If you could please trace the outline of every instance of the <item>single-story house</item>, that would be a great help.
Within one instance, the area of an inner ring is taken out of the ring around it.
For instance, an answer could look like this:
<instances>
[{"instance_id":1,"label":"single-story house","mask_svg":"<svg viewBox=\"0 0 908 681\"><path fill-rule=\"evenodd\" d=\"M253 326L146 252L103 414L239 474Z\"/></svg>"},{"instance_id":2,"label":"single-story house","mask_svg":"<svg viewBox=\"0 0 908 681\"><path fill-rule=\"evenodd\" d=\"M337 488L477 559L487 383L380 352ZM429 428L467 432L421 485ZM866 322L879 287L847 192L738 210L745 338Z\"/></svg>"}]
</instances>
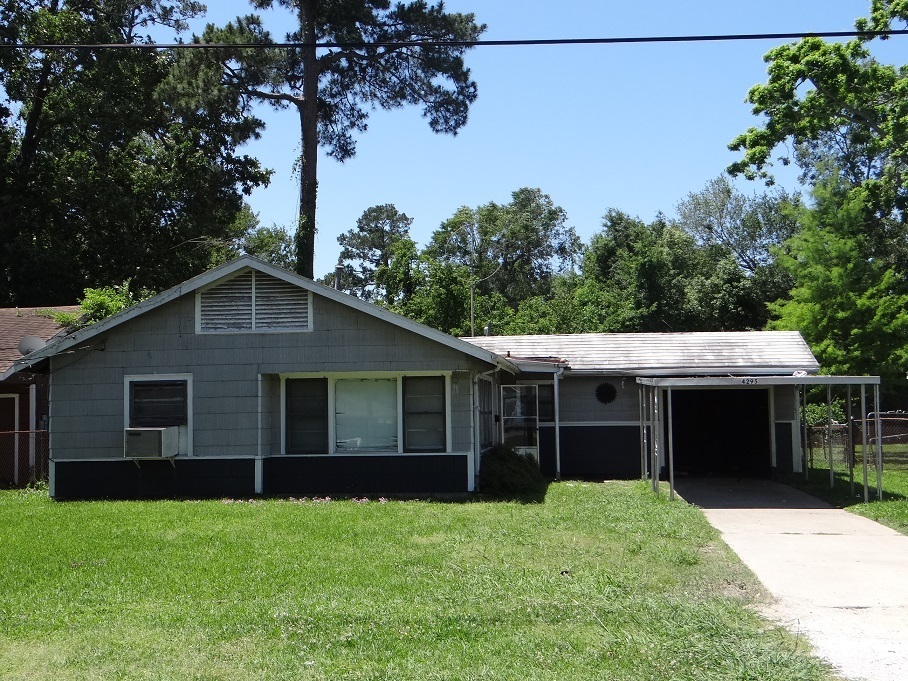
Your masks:
<instances>
[{"instance_id":1,"label":"single-story house","mask_svg":"<svg viewBox=\"0 0 908 681\"><path fill-rule=\"evenodd\" d=\"M62 327L41 308L18 308L0 308L0 395L0 484L23 484L31 479L43 450L46 454L46 440L43 436L47 425L48 403L48 374L14 370L24 355L37 349L62 332ZM57 311L74 312L78 310L77 306L54 307Z\"/></svg>"},{"instance_id":2,"label":"single-story house","mask_svg":"<svg viewBox=\"0 0 908 681\"><path fill-rule=\"evenodd\" d=\"M207 272L105 320L64 337L29 355L10 371L47 372L50 378L51 495L60 498L127 497L455 493L473 491L483 451L501 441L537 457L543 472L554 477L630 478L643 476L659 440L652 425L662 423L652 405L657 389L637 381L709 376L743 376L758 382L675 392L676 462L694 472L718 467L746 474L768 474L771 466L796 471L800 458L797 385L761 385L760 379L816 372L818 365L800 335L788 332L643 334L455 338L246 255ZM712 447L733 434L739 444L735 460L715 457Z\"/></svg>"}]
</instances>

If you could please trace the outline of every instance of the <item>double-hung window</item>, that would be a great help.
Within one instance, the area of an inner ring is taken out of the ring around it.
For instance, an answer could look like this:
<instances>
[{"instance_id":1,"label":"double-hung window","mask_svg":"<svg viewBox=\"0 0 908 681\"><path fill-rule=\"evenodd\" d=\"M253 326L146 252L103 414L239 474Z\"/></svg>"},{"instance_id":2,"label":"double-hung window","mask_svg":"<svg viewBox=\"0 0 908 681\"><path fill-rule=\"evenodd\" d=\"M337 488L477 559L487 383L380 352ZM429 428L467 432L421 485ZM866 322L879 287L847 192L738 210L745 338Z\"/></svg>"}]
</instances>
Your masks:
<instances>
[{"instance_id":1,"label":"double-hung window","mask_svg":"<svg viewBox=\"0 0 908 681\"><path fill-rule=\"evenodd\" d=\"M403 421L404 439L404 451L444 452L446 443L445 402L445 382L443 377L437 376L426 377L403 377L403 397L404 417Z\"/></svg>"},{"instance_id":2,"label":"double-hung window","mask_svg":"<svg viewBox=\"0 0 908 681\"><path fill-rule=\"evenodd\" d=\"M328 452L329 433L327 407L328 395L328 380L324 378L289 379L286 383L285 397L286 403L286 451L290 454L314 454Z\"/></svg>"}]
</instances>

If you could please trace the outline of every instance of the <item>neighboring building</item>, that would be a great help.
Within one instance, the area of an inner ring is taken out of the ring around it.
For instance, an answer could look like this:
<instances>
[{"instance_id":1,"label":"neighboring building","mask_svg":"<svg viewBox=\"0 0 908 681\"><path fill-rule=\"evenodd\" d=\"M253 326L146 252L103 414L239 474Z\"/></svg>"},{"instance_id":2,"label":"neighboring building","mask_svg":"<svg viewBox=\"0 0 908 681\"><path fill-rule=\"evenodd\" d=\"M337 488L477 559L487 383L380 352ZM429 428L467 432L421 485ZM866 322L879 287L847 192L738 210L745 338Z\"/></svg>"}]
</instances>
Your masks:
<instances>
[{"instance_id":1,"label":"neighboring building","mask_svg":"<svg viewBox=\"0 0 908 681\"><path fill-rule=\"evenodd\" d=\"M501 440L537 457L544 472L552 477L639 477L647 467L654 423L662 423L652 406L659 389L638 383L675 377L740 376L752 378L721 388L677 390L674 406L680 462L692 472L721 470L766 475L772 467L796 471L800 460L796 385L762 385L763 380L790 381L793 373L816 372L817 363L797 332L666 334L589 334L558 336L455 338L248 256L221 266L105 320L53 342L11 371L50 371L51 495L57 497L127 497L455 493L473 491L482 452Z\"/></svg>"},{"instance_id":2,"label":"neighboring building","mask_svg":"<svg viewBox=\"0 0 908 681\"><path fill-rule=\"evenodd\" d=\"M46 443L31 434L46 429L48 412L47 375L18 370L24 357L19 348L30 349L22 345L24 339L34 347L43 344L62 331L61 326L50 317L43 308L0 308L0 484L21 484L31 479L43 445L46 456ZM67 313L78 311L78 306L53 308Z\"/></svg>"}]
</instances>

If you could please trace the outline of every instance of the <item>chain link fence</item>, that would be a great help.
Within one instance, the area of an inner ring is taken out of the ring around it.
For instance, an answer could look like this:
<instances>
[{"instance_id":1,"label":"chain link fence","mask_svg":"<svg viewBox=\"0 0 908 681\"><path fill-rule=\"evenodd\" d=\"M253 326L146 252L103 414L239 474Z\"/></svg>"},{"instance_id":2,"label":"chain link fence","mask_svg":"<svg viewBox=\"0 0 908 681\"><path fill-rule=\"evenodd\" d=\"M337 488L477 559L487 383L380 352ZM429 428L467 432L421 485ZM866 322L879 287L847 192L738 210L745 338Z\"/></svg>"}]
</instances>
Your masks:
<instances>
[{"instance_id":1,"label":"chain link fence","mask_svg":"<svg viewBox=\"0 0 908 681\"><path fill-rule=\"evenodd\" d=\"M866 435L862 430L863 425L861 419L853 419L850 424L834 422L829 425L817 425L808 428L804 451L809 473L828 476L830 467L835 478L855 481L857 485L864 485L864 466L866 460L867 482L873 488L878 488L883 469L896 469L908 471L908 413L901 412L883 413L868 415L866 422ZM878 460L877 443L880 443L881 460Z\"/></svg>"},{"instance_id":2,"label":"chain link fence","mask_svg":"<svg viewBox=\"0 0 908 681\"><path fill-rule=\"evenodd\" d=\"M24 486L39 481L46 481L48 477L49 445L48 431L12 431L10 432L0 432L0 486Z\"/></svg>"}]
</instances>

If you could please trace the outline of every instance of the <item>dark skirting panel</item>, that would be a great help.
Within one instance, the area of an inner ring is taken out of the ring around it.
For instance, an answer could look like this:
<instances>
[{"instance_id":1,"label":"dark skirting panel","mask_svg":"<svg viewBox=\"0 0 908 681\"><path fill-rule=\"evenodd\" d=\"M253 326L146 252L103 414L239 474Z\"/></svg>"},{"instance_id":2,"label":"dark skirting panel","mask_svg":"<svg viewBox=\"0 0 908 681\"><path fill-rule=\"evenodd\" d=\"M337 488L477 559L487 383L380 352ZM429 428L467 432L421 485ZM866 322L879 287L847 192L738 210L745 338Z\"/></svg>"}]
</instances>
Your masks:
<instances>
[{"instance_id":1,"label":"dark skirting panel","mask_svg":"<svg viewBox=\"0 0 908 681\"><path fill-rule=\"evenodd\" d=\"M186 459L142 460L117 459L108 461L58 461L54 463L53 486L55 499L151 499L184 498L249 497L254 495L255 459L222 459L184 458Z\"/></svg>"},{"instance_id":2,"label":"dark skirting panel","mask_svg":"<svg viewBox=\"0 0 908 681\"><path fill-rule=\"evenodd\" d=\"M640 464L640 430L638 426L560 426L560 450L562 478L591 479L633 479L641 477Z\"/></svg>"},{"instance_id":3,"label":"dark skirting panel","mask_svg":"<svg viewBox=\"0 0 908 681\"><path fill-rule=\"evenodd\" d=\"M439 455L335 456L287 456L267 458L263 460L264 494L322 495L333 494L354 495L463 493L468 491L468 463L466 455Z\"/></svg>"},{"instance_id":4,"label":"dark skirting panel","mask_svg":"<svg viewBox=\"0 0 908 681\"><path fill-rule=\"evenodd\" d=\"M557 461L555 445L555 430L554 426L539 426L539 463L540 469L545 477L555 479L557 471Z\"/></svg>"}]
</instances>

